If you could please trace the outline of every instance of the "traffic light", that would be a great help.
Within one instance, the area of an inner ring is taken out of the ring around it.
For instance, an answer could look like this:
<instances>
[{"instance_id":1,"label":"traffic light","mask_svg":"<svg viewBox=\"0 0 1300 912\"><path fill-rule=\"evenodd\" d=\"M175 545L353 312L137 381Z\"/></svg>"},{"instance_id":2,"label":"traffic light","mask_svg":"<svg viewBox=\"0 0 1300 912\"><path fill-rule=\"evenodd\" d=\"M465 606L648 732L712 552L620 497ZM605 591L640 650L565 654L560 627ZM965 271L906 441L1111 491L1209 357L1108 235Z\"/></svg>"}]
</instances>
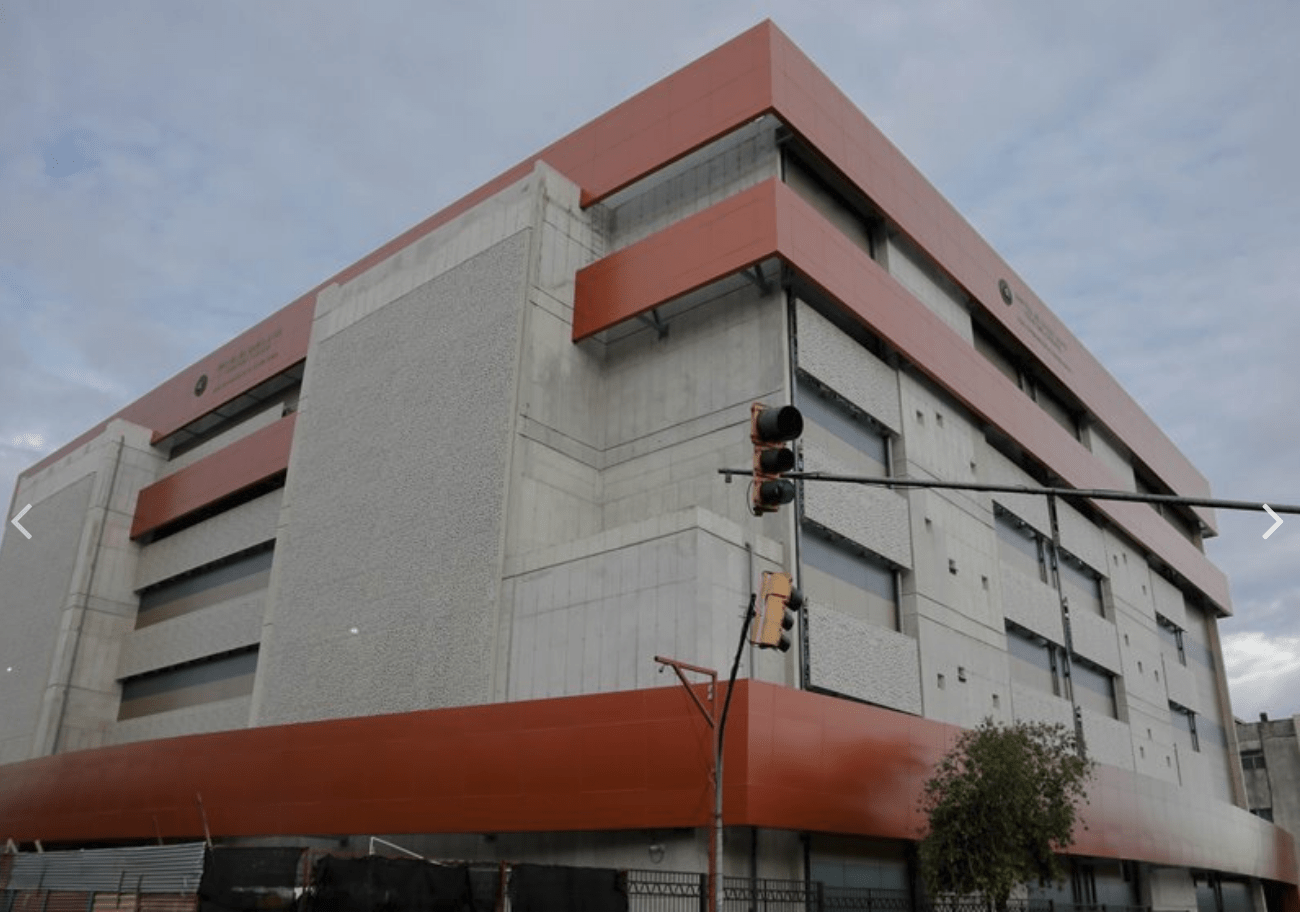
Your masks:
<instances>
[{"instance_id":1,"label":"traffic light","mask_svg":"<svg viewBox=\"0 0 1300 912\"><path fill-rule=\"evenodd\" d=\"M757 616L750 633L750 642L762 648L776 648L783 652L788 651L791 644L789 631L793 628L796 614L804 605L803 594L794 586L790 574L765 571L762 576L762 585L757 605Z\"/></svg>"},{"instance_id":2,"label":"traffic light","mask_svg":"<svg viewBox=\"0 0 1300 912\"><path fill-rule=\"evenodd\" d=\"M790 503L795 497L794 483L779 476L795 468L795 454L784 444L800 436L803 429L803 417L795 406L768 407L756 401L751 408L751 441L753 445L753 481L751 485L751 511L755 516L777 511L780 505Z\"/></svg>"}]
</instances>

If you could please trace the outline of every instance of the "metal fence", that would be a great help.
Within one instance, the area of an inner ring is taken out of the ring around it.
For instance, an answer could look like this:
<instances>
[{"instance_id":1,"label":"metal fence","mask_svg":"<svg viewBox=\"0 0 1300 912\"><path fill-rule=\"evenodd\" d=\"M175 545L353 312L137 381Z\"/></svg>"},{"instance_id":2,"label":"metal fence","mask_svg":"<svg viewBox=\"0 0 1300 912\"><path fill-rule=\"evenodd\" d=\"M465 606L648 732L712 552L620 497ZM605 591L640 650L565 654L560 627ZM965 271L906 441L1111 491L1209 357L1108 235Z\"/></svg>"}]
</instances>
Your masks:
<instances>
[{"instance_id":1,"label":"metal fence","mask_svg":"<svg viewBox=\"0 0 1300 912\"><path fill-rule=\"evenodd\" d=\"M763 878L725 877L722 912L989 912L989 904L977 898L966 897L936 902L916 901L909 892L828 886L820 882ZM702 874L649 870L629 870L624 873L629 912L707 912L709 905L708 877ZM1148 907L1115 905L1074 905L1045 900L1013 900L1006 905L1006 912L1152 912Z\"/></svg>"}]
</instances>

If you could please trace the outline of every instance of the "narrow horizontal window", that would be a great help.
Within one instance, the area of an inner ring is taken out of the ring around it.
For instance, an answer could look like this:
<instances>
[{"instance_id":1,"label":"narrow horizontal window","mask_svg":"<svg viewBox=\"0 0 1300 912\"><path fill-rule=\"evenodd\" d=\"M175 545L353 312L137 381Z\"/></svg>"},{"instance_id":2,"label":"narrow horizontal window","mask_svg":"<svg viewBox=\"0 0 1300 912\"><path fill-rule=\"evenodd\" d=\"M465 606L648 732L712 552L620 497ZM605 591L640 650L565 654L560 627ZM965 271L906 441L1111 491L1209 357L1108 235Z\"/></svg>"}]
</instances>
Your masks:
<instances>
[{"instance_id":1,"label":"narrow horizontal window","mask_svg":"<svg viewBox=\"0 0 1300 912\"><path fill-rule=\"evenodd\" d=\"M269 543L254 550L230 557L153 586L141 593L136 628L141 628L268 588L273 556L273 544Z\"/></svg>"},{"instance_id":2,"label":"narrow horizontal window","mask_svg":"<svg viewBox=\"0 0 1300 912\"><path fill-rule=\"evenodd\" d=\"M132 677L122 681L122 694L118 717L119 721L251 695L258 661L258 647L247 648Z\"/></svg>"}]
</instances>

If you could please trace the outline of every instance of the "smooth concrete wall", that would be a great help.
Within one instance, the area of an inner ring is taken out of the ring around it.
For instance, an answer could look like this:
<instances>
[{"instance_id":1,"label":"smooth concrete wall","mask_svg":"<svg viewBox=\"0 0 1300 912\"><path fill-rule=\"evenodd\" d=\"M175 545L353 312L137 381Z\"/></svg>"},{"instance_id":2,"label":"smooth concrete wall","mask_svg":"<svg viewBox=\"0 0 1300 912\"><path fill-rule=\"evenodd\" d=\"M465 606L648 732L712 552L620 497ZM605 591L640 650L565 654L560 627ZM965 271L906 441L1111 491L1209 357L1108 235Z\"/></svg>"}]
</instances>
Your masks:
<instances>
[{"instance_id":1,"label":"smooth concrete wall","mask_svg":"<svg viewBox=\"0 0 1300 912\"><path fill-rule=\"evenodd\" d=\"M748 434L750 404L757 400L776 406L790 402L784 346L786 303L779 289L765 294L746 282L713 298L708 290L700 295L700 304L673 317L668 336L661 339L648 327L610 343L604 353L601 408L603 417L602 528L607 529L696 505L782 541L787 539L790 511L756 520L749 516L745 482L727 485L717 471L718 467L748 467L752 462Z\"/></svg>"},{"instance_id":2,"label":"smooth concrete wall","mask_svg":"<svg viewBox=\"0 0 1300 912\"><path fill-rule=\"evenodd\" d=\"M504 595L511 620L507 639L497 649L509 651L506 699L521 700L652 687L665 682L653 656L661 655L726 673L733 658L745 605L754 585L746 542L754 547L752 573L781 567L783 550L776 542L754 538L741 526L699 508L664 514L553 548L533 552L508 562ZM793 684L793 665L783 657L763 657L763 677Z\"/></svg>"},{"instance_id":3,"label":"smooth concrete wall","mask_svg":"<svg viewBox=\"0 0 1300 912\"><path fill-rule=\"evenodd\" d=\"M1196 912L1198 905L1195 887L1190 872L1185 868L1149 866L1143 885L1143 903L1151 907L1152 912Z\"/></svg>"},{"instance_id":4,"label":"smooth concrete wall","mask_svg":"<svg viewBox=\"0 0 1300 912\"><path fill-rule=\"evenodd\" d=\"M532 256L531 239L539 192L536 173L344 286L323 292L317 309L283 507L254 700L254 723L269 724L479 703L490 698L501 561L502 518L520 325Z\"/></svg>"},{"instance_id":5,"label":"smooth concrete wall","mask_svg":"<svg viewBox=\"0 0 1300 912\"><path fill-rule=\"evenodd\" d=\"M18 503L34 505L23 521L34 537L8 534L0 558L0 575L7 583L0 599L5 617L27 618L11 628L18 632L0 650L13 650L0 667L16 670L3 673L6 688L14 687L15 699L0 727L6 733L0 755L7 760L100 746L115 718L120 693L115 677L122 638L133 626L137 603L133 589L139 548L128 536L138 490L155 479L161 459L151 450L149 429L114 419L99 436L24 480L16 493ZM39 561L30 559L27 548L51 551Z\"/></svg>"},{"instance_id":6,"label":"smooth concrete wall","mask_svg":"<svg viewBox=\"0 0 1300 912\"><path fill-rule=\"evenodd\" d=\"M11 526L0 549L0 577L6 582L0 593L0 615L4 620L4 636L0 640L0 756L0 764L28 759L39 719L42 700L60 631L60 608L67 600L78 557L95 476L89 473L38 501L23 519L24 526L34 533L29 541ZM28 502L19 498L18 509Z\"/></svg>"}]
</instances>

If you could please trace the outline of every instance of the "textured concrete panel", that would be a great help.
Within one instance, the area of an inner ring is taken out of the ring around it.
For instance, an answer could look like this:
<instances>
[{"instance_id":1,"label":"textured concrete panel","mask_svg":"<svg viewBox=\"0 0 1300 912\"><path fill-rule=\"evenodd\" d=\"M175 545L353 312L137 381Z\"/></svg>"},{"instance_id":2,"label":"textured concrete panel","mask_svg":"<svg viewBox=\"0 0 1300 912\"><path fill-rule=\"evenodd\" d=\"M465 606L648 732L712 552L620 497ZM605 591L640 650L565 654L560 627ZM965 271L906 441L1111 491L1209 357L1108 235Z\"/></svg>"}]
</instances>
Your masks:
<instances>
[{"instance_id":1,"label":"textured concrete panel","mask_svg":"<svg viewBox=\"0 0 1300 912\"><path fill-rule=\"evenodd\" d=\"M1059 595L1056 590L1039 580L1031 577L1003 561L999 577L1006 619L1041 635L1058 644L1064 643L1064 636Z\"/></svg>"},{"instance_id":2,"label":"textured concrete panel","mask_svg":"<svg viewBox=\"0 0 1300 912\"><path fill-rule=\"evenodd\" d=\"M1073 731L1073 710L1071 704L1066 700L1037 689L1014 683L1011 688L1014 718L1019 721L1058 723Z\"/></svg>"},{"instance_id":3,"label":"textured concrete panel","mask_svg":"<svg viewBox=\"0 0 1300 912\"><path fill-rule=\"evenodd\" d=\"M278 489L141 548L134 588L139 590L219 559L274 539L284 490Z\"/></svg>"},{"instance_id":4,"label":"textured concrete panel","mask_svg":"<svg viewBox=\"0 0 1300 912\"><path fill-rule=\"evenodd\" d=\"M909 515L907 502L900 493L881 488L810 482L803 485L804 514L808 519L844 536L893 562L905 567L912 565ZM849 468L831 457L816 441L815 437L803 440L804 471L851 472Z\"/></svg>"},{"instance_id":5,"label":"textured concrete panel","mask_svg":"<svg viewBox=\"0 0 1300 912\"><path fill-rule=\"evenodd\" d=\"M200 611L170 619L129 633L124 638L116 677L120 679L259 643L267 596L264 590L204 608Z\"/></svg>"},{"instance_id":6,"label":"textured concrete panel","mask_svg":"<svg viewBox=\"0 0 1300 912\"><path fill-rule=\"evenodd\" d=\"M1080 610L1072 610L1070 615L1073 645L1077 653L1115 673L1122 673L1123 669L1120 657L1115 624L1108 620L1090 611Z\"/></svg>"},{"instance_id":7,"label":"textured concrete panel","mask_svg":"<svg viewBox=\"0 0 1300 912\"><path fill-rule=\"evenodd\" d=\"M257 691L259 724L477 703L489 698L496 605L505 456L516 361L516 339L525 288L529 234L523 231L321 341L316 340L305 378L285 506L288 524L279 540L268 614L273 630L264 643Z\"/></svg>"},{"instance_id":8,"label":"textured concrete panel","mask_svg":"<svg viewBox=\"0 0 1300 912\"><path fill-rule=\"evenodd\" d=\"M73 573L79 557L95 475L89 475L36 501L22 522L34 536L29 541L11 527L6 532L0 552L0 611L4 632L0 640L0 675L3 679L4 697L0 702L0 763L28 759L60 632L61 612L69 600ZM6 522L29 501L24 499L4 517Z\"/></svg>"},{"instance_id":9,"label":"textured concrete panel","mask_svg":"<svg viewBox=\"0 0 1300 912\"><path fill-rule=\"evenodd\" d=\"M849 616L829 606L810 604L807 609L811 684L816 687L901 711L917 714L922 712L919 657L916 639Z\"/></svg>"},{"instance_id":10,"label":"textured concrete panel","mask_svg":"<svg viewBox=\"0 0 1300 912\"><path fill-rule=\"evenodd\" d=\"M877 358L856 341L844 333L806 304L799 300L797 304L797 332L798 366L822 382L896 434L902 431L897 371Z\"/></svg>"},{"instance_id":11,"label":"textured concrete panel","mask_svg":"<svg viewBox=\"0 0 1300 912\"><path fill-rule=\"evenodd\" d=\"M244 696L231 699L149 715L115 723L108 732L106 744L120 744L209 732L233 730L248 727L251 702L251 697Z\"/></svg>"},{"instance_id":12,"label":"textured concrete panel","mask_svg":"<svg viewBox=\"0 0 1300 912\"><path fill-rule=\"evenodd\" d=\"M1132 735L1128 725L1115 719L1104 716L1084 708L1082 714L1085 740L1089 757L1101 763L1130 770L1134 770L1134 752Z\"/></svg>"}]
</instances>

